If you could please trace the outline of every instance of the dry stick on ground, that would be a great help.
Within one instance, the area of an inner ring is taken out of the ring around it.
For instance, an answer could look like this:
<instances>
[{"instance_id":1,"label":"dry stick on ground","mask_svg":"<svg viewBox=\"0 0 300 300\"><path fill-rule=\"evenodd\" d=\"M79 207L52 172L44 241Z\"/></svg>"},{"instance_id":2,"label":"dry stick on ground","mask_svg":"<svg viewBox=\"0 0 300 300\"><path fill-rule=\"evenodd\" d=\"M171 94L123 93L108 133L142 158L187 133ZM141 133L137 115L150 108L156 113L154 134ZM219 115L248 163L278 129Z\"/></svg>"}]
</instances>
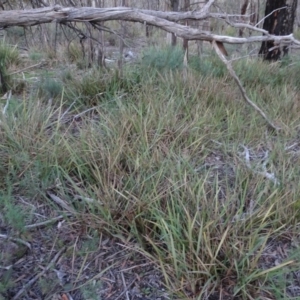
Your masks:
<instances>
[{"instance_id":1,"label":"dry stick on ground","mask_svg":"<svg viewBox=\"0 0 300 300\"><path fill-rule=\"evenodd\" d=\"M12 299L12 300L16 300L20 298L23 293L33 284L43 275L53 266L60 257L61 256L64 251L65 253L66 248L64 247L57 253L47 266L47 267L43 269L44 270L33 277L33 278L26 283L23 287Z\"/></svg>"},{"instance_id":2,"label":"dry stick on ground","mask_svg":"<svg viewBox=\"0 0 300 300\"><path fill-rule=\"evenodd\" d=\"M30 243L27 242L19 238L17 238L9 237L8 235L4 234L0 234L0 238L7 239L14 242L24 245L30 249L31 251L31 247Z\"/></svg>"},{"instance_id":3,"label":"dry stick on ground","mask_svg":"<svg viewBox=\"0 0 300 300\"><path fill-rule=\"evenodd\" d=\"M37 64L32 65L28 67L24 68L20 70L15 71L9 74L9 75L13 75L18 73L23 72L29 69L36 67L41 66L47 62L45 61L43 61Z\"/></svg>"},{"instance_id":4,"label":"dry stick on ground","mask_svg":"<svg viewBox=\"0 0 300 300\"><path fill-rule=\"evenodd\" d=\"M129 288L133 285L136 280L135 278L127 287L126 282L124 276L123 271L121 271L121 276L124 288L124 291L114 300L117 300L123 296L124 294L126 295L126 299L129 300L128 292Z\"/></svg>"},{"instance_id":5,"label":"dry stick on ground","mask_svg":"<svg viewBox=\"0 0 300 300\"><path fill-rule=\"evenodd\" d=\"M4 99L3 98L7 100L5 105L2 111L2 114L5 115L9 105L9 101L10 101L12 95L12 91L10 90L6 95L6 99L5 96L0 99Z\"/></svg>"},{"instance_id":6,"label":"dry stick on ground","mask_svg":"<svg viewBox=\"0 0 300 300\"><path fill-rule=\"evenodd\" d=\"M53 218L42 222L29 225L27 225L26 224L25 229L31 229L39 227L43 227L65 218L66 216L70 216L73 214L67 213L65 215L61 215L57 217L55 217Z\"/></svg>"},{"instance_id":7,"label":"dry stick on ground","mask_svg":"<svg viewBox=\"0 0 300 300\"><path fill-rule=\"evenodd\" d=\"M76 211L71 207L67 205L67 203L57 196L49 192L47 192L48 196L57 204L68 211L69 212L74 215L76 215Z\"/></svg>"},{"instance_id":8,"label":"dry stick on ground","mask_svg":"<svg viewBox=\"0 0 300 300\"><path fill-rule=\"evenodd\" d=\"M256 110L266 121L271 128L277 131L281 129L281 128L276 126L256 104L250 100L251 99L247 96L246 91L235 72L232 67L231 62L227 60L220 50L218 46L216 41L213 41L212 44L216 52L219 57L224 63L226 66L231 76L233 77L237 84L241 92L243 98L246 102L248 104Z\"/></svg>"}]
</instances>

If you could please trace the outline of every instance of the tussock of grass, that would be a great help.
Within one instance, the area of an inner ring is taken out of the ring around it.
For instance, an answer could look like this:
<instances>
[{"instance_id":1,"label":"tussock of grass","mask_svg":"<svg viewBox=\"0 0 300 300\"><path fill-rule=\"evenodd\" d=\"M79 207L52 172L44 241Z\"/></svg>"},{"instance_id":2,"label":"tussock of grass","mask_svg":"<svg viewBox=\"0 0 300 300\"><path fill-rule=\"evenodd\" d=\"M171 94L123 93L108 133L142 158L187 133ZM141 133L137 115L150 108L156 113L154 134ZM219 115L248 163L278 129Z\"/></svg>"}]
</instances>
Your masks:
<instances>
[{"instance_id":1,"label":"tussock of grass","mask_svg":"<svg viewBox=\"0 0 300 300\"><path fill-rule=\"evenodd\" d=\"M11 65L20 63L19 54L16 48L6 44L5 40L2 40L0 44L0 52L1 66L2 64Z\"/></svg>"},{"instance_id":2,"label":"tussock of grass","mask_svg":"<svg viewBox=\"0 0 300 300\"><path fill-rule=\"evenodd\" d=\"M141 62L143 66L148 67L154 68L160 71L165 70L174 70L182 67L182 63L184 54L182 50L178 47L173 48L170 46L166 46L166 47L162 49L157 47L151 47L146 50L143 55L142 61Z\"/></svg>"},{"instance_id":3,"label":"tussock of grass","mask_svg":"<svg viewBox=\"0 0 300 300\"><path fill-rule=\"evenodd\" d=\"M63 86L61 83L54 79L50 77L44 77L40 83L39 88L40 97L41 96L43 96L49 99L50 98L54 98L61 97L63 90Z\"/></svg>"},{"instance_id":4,"label":"tussock of grass","mask_svg":"<svg viewBox=\"0 0 300 300\"><path fill-rule=\"evenodd\" d=\"M13 65L15 65L19 63L19 56L18 52L14 46L12 49L12 47L6 44L4 39L4 41L0 42L0 92L7 92L10 87L12 84L12 79L10 75L9 74L9 68Z\"/></svg>"},{"instance_id":5,"label":"tussock of grass","mask_svg":"<svg viewBox=\"0 0 300 300\"><path fill-rule=\"evenodd\" d=\"M289 129L276 135L268 130L263 120L240 100L239 92L230 80L213 69L211 74L199 63L200 71L190 69L187 82L183 80L180 68L174 62L182 55L175 52L168 62L162 60L166 53L151 54L143 58L146 66L132 70L124 70L124 79L96 69L79 80L72 76L64 76L65 93L55 102L28 98L12 113L1 117L0 132L0 176L3 189L16 193L46 200L49 187L88 221L89 226L119 236L133 244L137 242L136 250L152 258L160 267L170 290L182 297L196 297L200 300L210 294L217 295L223 290L240 299L258 299L263 292L274 295L279 294L275 282L281 276L283 290L287 284L285 274L300 266L296 259L287 260L272 268L264 264L264 252L269 242L289 237L296 238L299 225L298 196L299 154L284 149L297 141L299 118L297 79L289 81L287 69L250 61L237 63L237 68L252 98L267 110L271 118L284 125ZM269 173L274 173L280 185L262 176L264 166ZM64 114L66 103L77 100L82 103ZM94 109L82 114L75 121L71 116L92 105ZM6 210L15 208L8 205L4 194L0 204ZM251 161L247 162L243 146L249 150ZM93 201L75 201L76 196ZM46 205L53 206L49 199ZM209 65L215 62L204 62Z\"/></svg>"},{"instance_id":6,"label":"tussock of grass","mask_svg":"<svg viewBox=\"0 0 300 300\"><path fill-rule=\"evenodd\" d=\"M100 104L111 103L112 99L122 97L128 93L134 93L142 83L140 78L140 74L132 71L127 77L121 78L116 74L109 74L103 70L95 69L91 69L83 76L67 76L63 72L63 80L65 87L65 93L64 100L69 103L76 102L76 106L89 108L92 106L96 106Z\"/></svg>"}]
</instances>

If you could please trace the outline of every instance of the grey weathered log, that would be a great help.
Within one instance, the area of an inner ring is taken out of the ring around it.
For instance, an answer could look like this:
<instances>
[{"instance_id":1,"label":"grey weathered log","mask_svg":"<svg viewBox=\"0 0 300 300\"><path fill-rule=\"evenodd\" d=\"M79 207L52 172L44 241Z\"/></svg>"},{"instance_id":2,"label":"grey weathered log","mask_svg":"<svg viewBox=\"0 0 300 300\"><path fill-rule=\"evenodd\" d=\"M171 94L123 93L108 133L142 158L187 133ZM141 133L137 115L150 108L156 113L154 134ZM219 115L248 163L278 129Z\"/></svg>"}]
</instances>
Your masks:
<instances>
[{"instance_id":1,"label":"grey weathered log","mask_svg":"<svg viewBox=\"0 0 300 300\"><path fill-rule=\"evenodd\" d=\"M227 17L236 17L240 15L227 15L207 12L207 10L182 12L168 12L140 9L140 10L127 7L99 8L87 7L73 8L75 7L67 8L63 8L57 5L56 6L44 8L24 10L0 11L1 20L0 21L0 26L3 26L6 21L8 26L15 26L14 21L18 21L19 25L31 25L26 22L33 22L37 24L46 22L50 22L54 19L65 18L68 14L70 18L78 16L81 19L97 19L100 21L127 19L127 15L130 19L130 13L137 11L141 13L174 22L177 22L187 20L201 20L209 18L219 18L221 19ZM13 19L14 15L20 17L20 20ZM56 13L52 14L54 10Z\"/></svg>"},{"instance_id":2,"label":"grey weathered log","mask_svg":"<svg viewBox=\"0 0 300 300\"><path fill-rule=\"evenodd\" d=\"M31 26L39 24L55 22L60 23L75 22L89 22L94 23L106 21L117 20L145 23L152 25L174 34L179 37L189 40L194 40L215 41L232 44L239 44L268 41L274 41L275 44L288 45L290 46L294 44L300 47L300 42L295 39L292 34L284 36L267 35L263 36L254 36L246 38L238 37L232 37L214 34L210 32L193 28L176 23L177 20L192 19L199 20L213 16L206 10L202 10L198 12L188 12L180 13L145 10L124 7L104 8L80 7L81 8L67 7L63 7L57 6L44 8L23 10L0 11L0 27L6 28L14 26ZM222 16L226 19L226 14Z\"/></svg>"}]
</instances>

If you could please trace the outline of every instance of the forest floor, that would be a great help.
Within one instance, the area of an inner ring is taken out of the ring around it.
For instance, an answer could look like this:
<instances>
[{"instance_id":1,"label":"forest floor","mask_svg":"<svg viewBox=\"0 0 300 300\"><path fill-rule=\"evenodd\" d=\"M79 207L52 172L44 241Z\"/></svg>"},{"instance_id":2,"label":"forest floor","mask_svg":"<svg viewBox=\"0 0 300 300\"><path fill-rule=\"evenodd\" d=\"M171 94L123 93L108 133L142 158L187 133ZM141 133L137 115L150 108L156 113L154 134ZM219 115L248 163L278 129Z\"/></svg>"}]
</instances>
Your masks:
<instances>
[{"instance_id":1,"label":"forest floor","mask_svg":"<svg viewBox=\"0 0 300 300\"><path fill-rule=\"evenodd\" d=\"M76 47L72 45L67 63L36 50L28 53L9 54L12 93L8 92L1 95L2 111L0 133L0 299L51 299L55 300L104 299L110 300L225 299L294 299L300 298L299 205L300 143L299 138L300 118L299 61L292 59L270 65L249 57L234 63L234 67L250 96L282 130L278 132L271 130L260 116L243 102L240 92L217 56L208 53L200 59L192 55L188 71L182 67L183 54L180 49L152 48L125 65L122 75L99 68L85 68Z\"/></svg>"}]
</instances>

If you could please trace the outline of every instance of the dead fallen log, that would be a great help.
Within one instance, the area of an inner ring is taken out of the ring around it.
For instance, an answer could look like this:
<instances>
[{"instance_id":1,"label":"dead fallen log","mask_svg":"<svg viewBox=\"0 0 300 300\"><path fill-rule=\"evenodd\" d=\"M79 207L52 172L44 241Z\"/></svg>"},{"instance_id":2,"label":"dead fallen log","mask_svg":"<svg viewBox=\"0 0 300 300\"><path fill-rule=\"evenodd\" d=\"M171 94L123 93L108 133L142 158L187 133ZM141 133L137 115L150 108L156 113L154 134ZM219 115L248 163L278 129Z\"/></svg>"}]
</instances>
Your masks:
<instances>
[{"instance_id":1,"label":"dead fallen log","mask_svg":"<svg viewBox=\"0 0 300 300\"><path fill-rule=\"evenodd\" d=\"M0 28L6 28L14 26L33 26L38 24L51 23L55 22L62 24L70 22L86 22L95 23L114 20L119 20L133 22L146 23L157 27L168 32L173 33L177 36L189 40L193 40L214 41L231 44L239 44L269 41L274 41L274 45L295 46L300 47L300 42L294 38L293 34L282 36L277 36L264 33L264 35L247 37L233 37L214 34L211 32L189 27L176 23L179 20L187 19L202 20L213 16L207 9L196 12L185 12L181 13L153 11L149 10L142 10L125 7L103 8L81 7L77 8L71 7L63 7L56 5L57 6L44 8L23 10L18 10L0 11ZM226 15L217 14L218 19L222 17L226 19ZM255 28L254 25L251 29L259 31L261 34L261 29Z\"/></svg>"}]
</instances>

